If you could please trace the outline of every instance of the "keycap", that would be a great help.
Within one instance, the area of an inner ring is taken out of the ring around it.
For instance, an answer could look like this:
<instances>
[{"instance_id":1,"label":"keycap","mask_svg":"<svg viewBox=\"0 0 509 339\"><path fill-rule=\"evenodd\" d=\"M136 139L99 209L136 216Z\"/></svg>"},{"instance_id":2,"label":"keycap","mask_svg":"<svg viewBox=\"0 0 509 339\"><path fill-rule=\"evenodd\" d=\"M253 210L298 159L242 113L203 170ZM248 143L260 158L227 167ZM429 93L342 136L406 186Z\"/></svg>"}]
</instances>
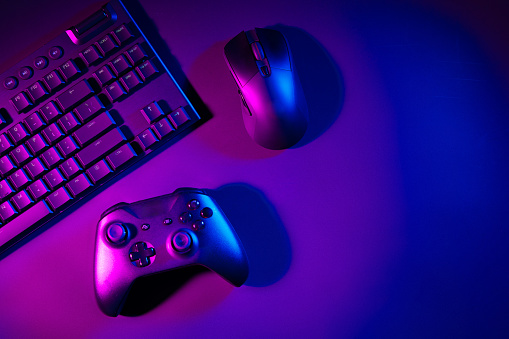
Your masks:
<instances>
[{"instance_id":1,"label":"keycap","mask_svg":"<svg viewBox=\"0 0 509 339\"><path fill-rule=\"evenodd\" d=\"M122 96L126 94L126 92L123 87L122 87L118 81L116 81L106 87L106 92L109 98L112 102L119 100Z\"/></svg>"},{"instance_id":2,"label":"keycap","mask_svg":"<svg viewBox=\"0 0 509 339\"><path fill-rule=\"evenodd\" d=\"M58 126L57 123L53 123L45 128L41 133L43 136L49 143L51 145L55 143L58 140L64 135L63 133Z\"/></svg>"},{"instance_id":3,"label":"keycap","mask_svg":"<svg viewBox=\"0 0 509 339\"><path fill-rule=\"evenodd\" d=\"M78 121L71 111L58 120L57 123L60 126L66 135L82 124Z\"/></svg>"},{"instance_id":4,"label":"keycap","mask_svg":"<svg viewBox=\"0 0 509 339\"><path fill-rule=\"evenodd\" d=\"M136 74L132 71L131 71L126 74L120 78L120 80L123 86L127 91L127 92L131 92L133 90L140 84L141 84L141 81Z\"/></svg>"},{"instance_id":5,"label":"keycap","mask_svg":"<svg viewBox=\"0 0 509 339\"><path fill-rule=\"evenodd\" d=\"M182 107L179 107L179 108L169 114L169 117L172 122L176 128L177 128L186 122L190 120L190 119Z\"/></svg>"},{"instance_id":6,"label":"keycap","mask_svg":"<svg viewBox=\"0 0 509 339\"><path fill-rule=\"evenodd\" d=\"M4 157L0 158L0 174L3 176L7 175L9 173L16 168L15 164L14 163L7 154Z\"/></svg>"},{"instance_id":7,"label":"keycap","mask_svg":"<svg viewBox=\"0 0 509 339\"><path fill-rule=\"evenodd\" d=\"M95 46L96 45L90 45L89 47L84 50L81 54L87 65L88 66L94 63L99 60L103 57L99 52Z\"/></svg>"},{"instance_id":8,"label":"keycap","mask_svg":"<svg viewBox=\"0 0 509 339\"><path fill-rule=\"evenodd\" d=\"M112 172L108 165L107 164L104 160L100 160L92 166L86 171L87 174L95 184L96 183L105 177Z\"/></svg>"},{"instance_id":9,"label":"keycap","mask_svg":"<svg viewBox=\"0 0 509 339\"><path fill-rule=\"evenodd\" d=\"M81 169L79 165L73 157L71 157L63 162L59 167L60 169L67 179L71 178L74 174L78 173Z\"/></svg>"},{"instance_id":10,"label":"keycap","mask_svg":"<svg viewBox=\"0 0 509 339\"><path fill-rule=\"evenodd\" d=\"M55 210L61 207L72 199L68 192L67 191L64 187L60 187L55 191L49 194L45 199L45 200L52 209Z\"/></svg>"},{"instance_id":11,"label":"keycap","mask_svg":"<svg viewBox=\"0 0 509 339\"><path fill-rule=\"evenodd\" d=\"M12 141L13 140L15 144L19 144L22 141L28 137L28 133L22 124L19 123L9 129L8 133L10 137Z\"/></svg>"},{"instance_id":12,"label":"keycap","mask_svg":"<svg viewBox=\"0 0 509 339\"><path fill-rule=\"evenodd\" d=\"M101 137L84 148L77 153L76 158L81 164L85 168L92 164L95 161L103 156L107 153L121 144L125 140L124 137L118 128L114 128Z\"/></svg>"},{"instance_id":13,"label":"keycap","mask_svg":"<svg viewBox=\"0 0 509 339\"><path fill-rule=\"evenodd\" d=\"M143 81L145 81L153 75L159 72L158 71L158 70L154 64L151 60L147 60L143 62L138 66L136 68L137 73L138 73Z\"/></svg>"},{"instance_id":14,"label":"keycap","mask_svg":"<svg viewBox=\"0 0 509 339\"><path fill-rule=\"evenodd\" d=\"M24 119L24 125L26 126L28 130L31 134L35 133L45 126L45 123L37 111L36 111Z\"/></svg>"},{"instance_id":15,"label":"keycap","mask_svg":"<svg viewBox=\"0 0 509 339\"><path fill-rule=\"evenodd\" d=\"M45 174L43 178L44 180L47 184L51 191L52 190L53 190L63 182L66 180L60 172L58 168L55 168L51 170L46 174Z\"/></svg>"},{"instance_id":16,"label":"keycap","mask_svg":"<svg viewBox=\"0 0 509 339\"><path fill-rule=\"evenodd\" d=\"M31 100L30 100L25 92L21 92L17 94L17 95L10 99L11 102L14 106L17 111L17 112L21 112L34 105L33 104Z\"/></svg>"},{"instance_id":17,"label":"keycap","mask_svg":"<svg viewBox=\"0 0 509 339\"><path fill-rule=\"evenodd\" d=\"M92 96L92 97L88 99L74 109L74 111L78 117L82 122L84 122L103 109L104 109L104 106L97 96Z\"/></svg>"},{"instance_id":18,"label":"keycap","mask_svg":"<svg viewBox=\"0 0 509 339\"><path fill-rule=\"evenodd\" d=\"M50 102L40 108L40 113L47 123L51 122L60 116L61 116L62 113L55 103L54 101L50 101Z\"/></svg>"},{"instance_id":19,"label":"keycap","mask_svg":"<svg viewBox=\"0 0 509 339\"><path fill-rule=\"evenodd\" d=\"M31 97L34 102L38 101L49 93L44 86L40 81L36 81L35 83L31 85L28 89L28 91Z\"/></svg>"},{"instance_id":20,"label":"keycap","mask_svg":"<svg viewBox=\"0 0 509 339\"><path fill-rule=\"evenodd\" d=\"M6 221L18 213L17 212L13 206L10 201L3 202L5 203L0 204L0 219L4 222Z\"/></svg>"},{"instance_id":21,"label":"keycap","mask_svg":"<svg viewBox=\"0 0 509 339\"><path fill-rule=\"evenodd\" d=\"M78 149L77 145L71 136L67 136L57 144L57 148L64 157L64 159L68 157Z\"/></svg>"},{"instance_id":22,"label":"keycap","mask_svg":"<svg viewBox=\"0 0 509 339\"><path fill-rule=\"evenodd\" d=\"M11 188L11 186L6 180L2 180L1 182L0 180L0 198L4 199L5 198L15 191Z\"/></svg>"},{"instance_id":23,"label":"keycap","mask_svg":"<svg viewBox=\"0 0 509 339\"><path fill-rule=\"evenodd\" d=\"M135 152L129 144L125 144L120 147L114 151L109 154L106 158L106 159L111 166L114 170L118 169L120 167L136 156Z\"/></svg>"},{"instance_id":24,"label":"keycap","mask_svg":"<svg viewBox=\"0 0 509 339\"><path fill-rule=\"evenodd\" d=\"M45 164L48 168L51 168L62 160L63 158L55 148L56 147L52 147L47 150L41 154L40 158Z\"/></svg>"},{"instance_id":25,"label":"keycap","mask_svg":"<svg viewBox=\"0 0 509 339\"><path fill-rule=\"evenodd\" d=\"M11 199L11 201L18 211L21 211L30 205L33 201L31 197L29 196L25 190L23 190L18 193L15 194Z\"/></svg>"},{"instance_id":26,"label":"keycap","mask_svg":"<svg viewBox=\"0 0 509 339\"><path fill-rule=\"evenodd\" d=\"M161 139L170 134L174 129L173 127L167 119L168 118L163 118L154 124L152 127L153 130L160 140Z\"/></svg>"},{"instance_id":27,"label":"keycap","mask_svg":"<svg viewBox=\"0 0 509 339\"><path fill-rule=\"evenodd\" d=\"M158 141L157 137L155 135L150 128L144 131L137 136L136 138L138 141L143 150L147 150L147 149Z\"/></svg>"},{"instance_id":28,"label":"keycap","mask_svg":"<svg viewBox=\"0 0 509 339\"><path fill-rule=\"evenodd\" d=\"M87 123L82 126L75 132L72 135L80 146L83 146L95 138L115 124L114 120L111 117L108 112L103 112L93 119Z\"/></svg>"},{"instance_id":29,"label":"keycap","mask_svg":"<svg viewBox=\"0 0 509 339\"><path fill-rule=\"evenodd\" d=\"M13 146L13 145L9 139L5 134L1 134L0 137L0 154L2 154L6 152L12 148Z\"/></svg>"},{"instance_id":30,"label":"keycap","mask_svg":"<svg viewBox=\"0 0 509 339\"><path fill-rule=\"evenodd\" d=\"M46 85L50 92L54 92L57 89L63 84L65 83L60 74L55 70L43 77L43 79Z\"/></svg>"},{"instance_id":31,"label":"keycap","mask_svg":"<svg viewBox=\"0 0 509 339\"><path fill-rule=\"evenodd\" d=\"M26 142L26 144L33 154L37 155L49 145L40 134L36 134L28 139Z\"/></svg>"},{"instance_id":32,"label":"keycap","mask_svg":"<svg viewBox=\"0 0 509 339\"><path fill-rule=\"evenodd\" d=\"M11 158L15 161L18 166L22 165L22 164L32 157L32 155L24 144L21 144L12 151L10 153Z\"/></svg>"},{"instance_id":33,"label":"keycap","mask_svg":"<svg viewBox=\"0 0 509 339\"><path fill-rule=\"evenodd\" d=\"M116 77L113 73L108 65L102 66L99 70L94 73L94 76L101 86L102 87L104 87L107 83L116 78Z\"/></svg>"},{"instance_id":34,"label":"keycap","mask_svg":"<svg viewBox=\"0 0 509 339\"><path fill-rule=\"evenodd\" d=\"M130 62L134 65L143 60L146 56L145 52L143 50L139 44L137 44L127 49L126 54Z\"/></svg>"},{"instance_id":35,"label":"keycap","mask_svg":"<svg viewBox=\"0 0 509 339\"><path fill-rule=\"evenodd\" d=\"M34 179L46 171L46 169L44 165L39 158L35 158L27 164L24 168L26 172L31 178L32 180Z\"/></svg>"},{"instance_id":36,"label":"keycap","mask_svg":"<svg viewBox=\"0 0 509 339\"><path fill-rule=\"evenodd\" d=\"M37 203L15 218L2 228L2 236L6 239L10 239L30 228L34 225L39 221L43 219L52 213L52 212L44 201L42 201Z\"/></svg>"},{"instance_id":37,"label":"keycap","mask_svg":"<svg viewBox=\"0 0 509 339\"><path fill-rule=\"evenodd\" d=\"M120 55L113 59L110 63L114 70L117 76L129 69L131 66L124 55L120 54Z\"/></svg>"},{"instance_id":38,"label":"keycap","mask_svg":"<svg viewBox=\"0 0 509 339\"><path fill-rule=\"evenodd\" d=\"M105 55L114 50L117 46L115 42L111 37L109 34L104 35L101 39L97 41L97 44L103 55Z\"/></svg>"},{"instance_id":39,"label":"keycap","mask_svg":"<svg viewBox=\"0 0 509 339\"><path fill-rule=\"evenodd\" d=\"M81 81L77 84L71 88L65 91L58 96L56 100L62 109L66 112L70 110L70 109L78 104L85 99L90 95L94 93L93 89L88 83L86 79Z\"/></svg>"},{"instance_id":40,"label":"keycap","mask_svg":"<svg viewBox=\"0 0 509 339\"><path fill-rule=\"evenodd\" d=\"M49 190L41 179L37 180L29 185L27 188L27 192L31 195L34 200L38 200L47 193L49 192Z\"/></svg>"},{"instance_id":41,"label":"keycap","mask_svg":"<svg viewBox=\"0 0 509 339\"><path fill-rule=\"evenodd\" d=\"M112 32L112 33L120 44L122 44L131 38L132 36L131 32L129 31L125 25L121 25Z\"/></svg>"},{"instance_id":42,"label":"keycap","mask_svg":"<svg viewBox=\"0 0 509 339\"><path fill-rule=\"evenodd\" d=\"M92 184L88 179L86 175L82 173L75 178L69 181L65 186L72 195L74 197L78 196L80 194L90 187L92 187Z\"/></svg>"},{"instance_id":43,"label":"keycap","mask_svg":"<svg viewBox=\"0 0 509 339\"><path fill-rule=\"evenodd\" d=\"M12 184L15 189L18 190L30 182L32 181L26 173L24 169L18 169L18 170L11 175L10 175L8 179Z\"/></svg>"},{"instance_id":44,"label":"keycap","mask_svg":"<svg viewBox=\"0 0 509 339\"><path fill-rule=\"evenodd\" d=\"M161 117L164 113L160 107L156 102L151 103L140 110L144 117L146 118L147 122L151 123L155 121Z\"/></svg>"},{"instance_id":45,"label":"keycap","mask_svg":"<svg viewBox=\"0 0 509 339\"><path fill-rule=\"evenodd\" d=\"M60 70L64 77L66 81L68 81L72 78L76 77L77 76L81 73L81 71L72 59L71 59L67 61L67 62L60 66Z\"/></svg>"}]
</instances>

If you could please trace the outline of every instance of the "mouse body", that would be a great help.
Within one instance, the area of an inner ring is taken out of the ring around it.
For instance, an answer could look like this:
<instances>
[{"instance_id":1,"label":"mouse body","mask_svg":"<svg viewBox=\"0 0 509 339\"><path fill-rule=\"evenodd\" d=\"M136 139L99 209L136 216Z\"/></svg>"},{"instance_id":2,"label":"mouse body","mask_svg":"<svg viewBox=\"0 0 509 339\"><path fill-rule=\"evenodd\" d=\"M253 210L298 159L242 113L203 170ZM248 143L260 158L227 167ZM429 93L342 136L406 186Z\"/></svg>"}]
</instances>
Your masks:
<instances>
[{"instance_id":1,"label":"mouse body","mask_svg":"<svg viewBox=\"0 0 509 339\"><path fill-rule=\"evenodd\" d=\"M300 81L294 67L291 53L286 39L283 34L276 30L255 28L255 29L240 33L225 45L224 54L226 62L237 84L240 96L244 122L247 131L253 140L265 148L277 150L289 148L297 143L303 136L306 131L309 119L307 106Z\"/></svg>"}]
</instances>

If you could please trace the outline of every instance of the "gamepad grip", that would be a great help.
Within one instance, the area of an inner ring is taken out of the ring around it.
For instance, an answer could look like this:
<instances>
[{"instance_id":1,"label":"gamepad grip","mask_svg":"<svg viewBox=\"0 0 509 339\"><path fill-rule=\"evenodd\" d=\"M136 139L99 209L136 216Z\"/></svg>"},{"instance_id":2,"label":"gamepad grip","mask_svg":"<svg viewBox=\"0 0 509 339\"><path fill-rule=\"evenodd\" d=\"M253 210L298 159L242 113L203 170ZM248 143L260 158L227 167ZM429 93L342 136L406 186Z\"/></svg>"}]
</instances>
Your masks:
<instances>
[{"instance_id":1,"label":"gamepad grip","mask_svg":"<svg viewBox=\"0 0 509 339\"><path fill-rule=\"evenodd\" d=\"M212 198L200 190L189 188L182 188L170 194L129 204L118 204L106 210L98 224L95 253L94 274L96 298L101 310L109 316L117 316L120 312L132 285L136 279L147 275L191 265L201 265L215 272L235 286L240 286L246 281L248 274L248 264L246 254L236 233L224 213Z\"/></svg>"}]
</instances>

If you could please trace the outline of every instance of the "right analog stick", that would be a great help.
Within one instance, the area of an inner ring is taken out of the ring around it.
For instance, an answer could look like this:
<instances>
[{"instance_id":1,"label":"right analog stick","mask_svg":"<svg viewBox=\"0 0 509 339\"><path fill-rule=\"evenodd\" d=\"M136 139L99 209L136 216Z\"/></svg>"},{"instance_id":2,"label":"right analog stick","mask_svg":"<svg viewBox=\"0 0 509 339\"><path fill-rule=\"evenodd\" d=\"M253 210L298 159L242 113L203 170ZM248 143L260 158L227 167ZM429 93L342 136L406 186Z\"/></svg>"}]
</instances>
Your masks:
<instances>
[{"instance_id":1,"label":"right analog stick","mask_svg":"<svg viewBox=\"0 0 509 339\"><path fill-rule=\"evenodd\" d=\"M191 248L192 244L192 239L188 232L184 231L180 231L176 233L175 233L173 237L172 238L172 245L174 249L178 252L185 252L189 250Z\"/></svg>"}]
</instances>

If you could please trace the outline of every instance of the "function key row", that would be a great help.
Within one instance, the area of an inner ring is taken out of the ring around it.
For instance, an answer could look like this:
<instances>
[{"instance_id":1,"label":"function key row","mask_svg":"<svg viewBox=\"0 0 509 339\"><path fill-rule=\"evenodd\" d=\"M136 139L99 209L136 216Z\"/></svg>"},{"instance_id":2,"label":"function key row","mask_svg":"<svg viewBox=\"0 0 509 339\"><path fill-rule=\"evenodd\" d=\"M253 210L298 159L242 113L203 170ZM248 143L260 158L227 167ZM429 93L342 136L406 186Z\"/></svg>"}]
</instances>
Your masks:
<instances>
[{"instance_id":1,"label":"function key row","mask_svg":"<svg viewBox=\"0 0 509 339\"><path fill-rule=\"evenodd\" d=\"M124 45L126 41L127 41L133 36L125 25L121 25L92 44L85 49L80 53L83 59L86 63L88 67L89 66L97 62L99 62L106 56L114 51L120 46Z\"/></svg>"},{"instance_id":2,"label":"function key row","mask_svg":"<svg viewBox=\"0 0 509 339\"><path fill-rule=\"evenodd\" d=\"M27 80L31 78L34 74L33 67L38 70L44 69L48 66L49 62L48 58L45 56L37 56L33 61L32 66L24 66L20 68L17 74L19 78L23 80ZM64 52L61 46L53 46L48 49L47 54L50 59L55 60L59 59L63 56ZM8 90L13 90L18 86L19 82L17 76L10 76L4 79L3 84L4 88Z\"/></svg>"}]
</instances>

